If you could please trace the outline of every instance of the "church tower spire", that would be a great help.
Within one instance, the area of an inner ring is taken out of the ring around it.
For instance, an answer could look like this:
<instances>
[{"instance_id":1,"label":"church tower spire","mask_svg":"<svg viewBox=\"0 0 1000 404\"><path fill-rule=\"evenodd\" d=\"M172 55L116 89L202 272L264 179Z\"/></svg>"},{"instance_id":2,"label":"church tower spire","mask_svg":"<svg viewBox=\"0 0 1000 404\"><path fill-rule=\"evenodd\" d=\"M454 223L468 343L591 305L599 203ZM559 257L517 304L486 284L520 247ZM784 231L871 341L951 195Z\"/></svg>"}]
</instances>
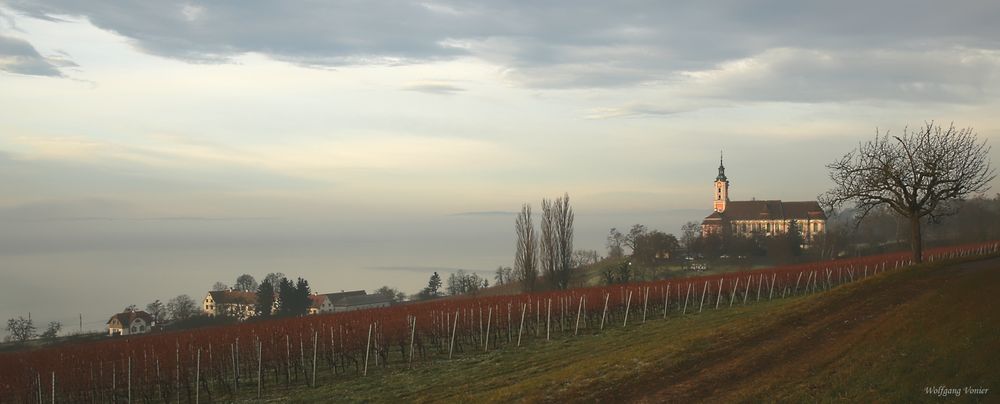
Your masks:
<instances>
[{"instance_id":1,"label":"church tower spire","mask_svg":"<svg viewBox=\"0 0 1000 404\"><path fill-rule=\"evenodd\" d=\"M726 208L726 205L729 200L728 194L729 182L725 174L725 168L723 162L723 155L721 150L720 153L720 165L718 169L718 175L715 181L714 186L715 190L714 195L713 207L715 212L724 212Z\"/></svg>"},{"instance_id":2,"label":"church tower spire","mask_svg":"<svg viewBox=\"0 0 1000 404\"><path fill-rule=\"evenodd\" d=\"M723 153L724 152L720 151L720 165L718 169L719 171L718 175L716 180L727 181L727 179L725 175L725 168L723 162Z\"/></svg>"}]
</instances>

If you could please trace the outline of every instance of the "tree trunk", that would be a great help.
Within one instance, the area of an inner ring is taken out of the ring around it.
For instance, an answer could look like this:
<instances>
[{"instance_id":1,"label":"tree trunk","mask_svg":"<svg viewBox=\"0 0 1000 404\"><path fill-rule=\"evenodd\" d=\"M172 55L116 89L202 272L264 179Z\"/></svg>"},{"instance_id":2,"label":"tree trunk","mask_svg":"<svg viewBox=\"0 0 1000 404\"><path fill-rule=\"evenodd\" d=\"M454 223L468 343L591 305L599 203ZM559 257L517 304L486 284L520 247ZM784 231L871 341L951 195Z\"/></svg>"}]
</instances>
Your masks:
<instances>
[{"instance_id":1,"label":"tree trunk","mask_svg":"<svg viewBox=\"0 0 1000 404\"><path fill-rule=\"evenodd\" d=\"M912 260L916 263L922 263L922 241L920 217L914 214L914 215L910 217L911 231L911 249L913 256Z\"/></svg>"}]
</instances>

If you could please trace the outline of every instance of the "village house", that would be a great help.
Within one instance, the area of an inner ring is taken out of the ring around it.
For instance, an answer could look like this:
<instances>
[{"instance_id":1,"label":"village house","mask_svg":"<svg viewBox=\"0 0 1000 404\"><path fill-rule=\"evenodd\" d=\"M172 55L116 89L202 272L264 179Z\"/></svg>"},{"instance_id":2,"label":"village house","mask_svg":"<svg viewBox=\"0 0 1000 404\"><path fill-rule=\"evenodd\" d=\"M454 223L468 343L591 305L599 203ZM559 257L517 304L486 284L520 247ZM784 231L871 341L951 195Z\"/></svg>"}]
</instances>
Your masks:
<instances>
[{"instance_id":1,"label":"village house","mask_svg":"<svg viewBox=\"0 0 1000 404\"><path fill-rule=\"evenodd\" d=\"M107 323L109 337L110 336L122 335L120 336L146 333L150 331L153 326L155 326L155 321L151 315L143 311L131 310L126 311L113 315Z\"/></svg>"},{"instance_id":2,"label":"village house","mask_svg":"<svg viewBox=\"0 0 1000 404\"><path fill-rule=\"evenodd\" d=\"M308 310L309 315L319 314L321 311L324 302L327 300L326 295L314 294L310 296L311 304Z\"/></svg>"},{"instance_id":3,"label":"village house","mask_svg":"<svg viewBox=\"0 0 1000 404\"><path fill-rule=\"evenodd\" d=\"M203 303L203 310L206 315L211 316L229 316L234 317L240 320L244 320L255 315L256 307L256 293L247 291L236 291L230 290L208 292Z\"/></svg>"},{"instance_id":4,"label":"village house","mask_svg":"<svg viewBox=\"0 0 1000 404\"><path fill-rule=\"evenodd\" d=\"M313 314L339 312L381 307L386 307L392 304L392 299L379 294L369 295L363 290L352 291L324 294L313 295L313 305L308 313Z\"/></svg>"},{"instance_id":5,"label":"village house","mask_svg":"<svg viewBox=\"0 0 1000 404\"><path fill-rule=\"evenodd\" d=\"M318 313L327 313L334 312L334 303L343 298L351 296L363 296L368 294L363 290L356 290L354 291L343 291L335 293L319 294L320 304L319 303Z\"/></svg>"},{"instance_id":6,"label":"village house","mask_svg":"<svg viewBox=\"0 0 1000 404\"><path fill-rule=\"evenodd\" d=\"M729 201L729 182L725 174L725 168L720 157L719 172L714 184L713 212L702 221L702 235L720 234L726 231L733 235L747 237L757 234L771 236L787 233L791 222L795 221L801 233L803 242L809 243L826 231L827 216L817 201L785 202L778 200Z\"/></svg>"},{"instance_id":7,"label":"village house","mask_svg":"<svg viewBox=\"0 0 1000 404\"><path fill-rule=\"evenodd\" d=\"M349 296L339 299L332 304L333 310L335 312L352 311L357 310L377 308L390 306L392 303L392 298L379 294L374 294L370 295L363 295Z\"/></svg>"}]
</instances>

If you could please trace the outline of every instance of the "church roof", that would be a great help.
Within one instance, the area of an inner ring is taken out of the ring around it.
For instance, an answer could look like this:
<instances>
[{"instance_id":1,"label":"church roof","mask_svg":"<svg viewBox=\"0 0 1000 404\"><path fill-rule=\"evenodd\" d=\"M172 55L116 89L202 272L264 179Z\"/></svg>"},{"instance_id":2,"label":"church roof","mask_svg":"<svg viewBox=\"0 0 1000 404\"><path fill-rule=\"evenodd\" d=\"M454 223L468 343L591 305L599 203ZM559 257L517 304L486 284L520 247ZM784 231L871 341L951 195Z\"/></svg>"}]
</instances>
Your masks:
<instances>
[{"instance_id":1,"label":"church roof","mask_svg":"<svg viewBox=\"0 0 1000 404\"><path fill-rule=\"evenodd\" d=\"M726 203L724 212L714 212L704 219L707 221L724 220L821 220L828 219L817 201L787 202L776 200L754 200L752 201L731 201Z\"/></svg>"}]
</instances>

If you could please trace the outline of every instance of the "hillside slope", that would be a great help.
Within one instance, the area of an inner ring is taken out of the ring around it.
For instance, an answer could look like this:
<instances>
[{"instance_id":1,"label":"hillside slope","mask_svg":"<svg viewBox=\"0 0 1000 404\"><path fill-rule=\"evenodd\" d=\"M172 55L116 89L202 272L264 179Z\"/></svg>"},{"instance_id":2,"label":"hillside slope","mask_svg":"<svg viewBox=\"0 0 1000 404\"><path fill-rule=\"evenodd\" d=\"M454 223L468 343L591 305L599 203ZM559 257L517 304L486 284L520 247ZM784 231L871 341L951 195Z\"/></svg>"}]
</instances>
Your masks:
<instances>
[{"instance_id":1,"label":"hillside slope","mask_svg":"<svg viewBox=\"0 0 1000 404\"><path fill-rule=\"evenodd\" d=\"M621 327L620 323L605 332L419 366L409 371L383 371L364 377L347 378L312 389L273 391L267 402L366 401L531 401L678 402L701 401L882 401L929 402L941 399L924 391L929 387L977 387L991 389L984 395L962 394L961 400L996 401L1000 378L1000 317L994 297L1000 295L1000 259L945 264L939 263L880 275L824 293L668 319Z\"/></svg>"}]
</instances>

